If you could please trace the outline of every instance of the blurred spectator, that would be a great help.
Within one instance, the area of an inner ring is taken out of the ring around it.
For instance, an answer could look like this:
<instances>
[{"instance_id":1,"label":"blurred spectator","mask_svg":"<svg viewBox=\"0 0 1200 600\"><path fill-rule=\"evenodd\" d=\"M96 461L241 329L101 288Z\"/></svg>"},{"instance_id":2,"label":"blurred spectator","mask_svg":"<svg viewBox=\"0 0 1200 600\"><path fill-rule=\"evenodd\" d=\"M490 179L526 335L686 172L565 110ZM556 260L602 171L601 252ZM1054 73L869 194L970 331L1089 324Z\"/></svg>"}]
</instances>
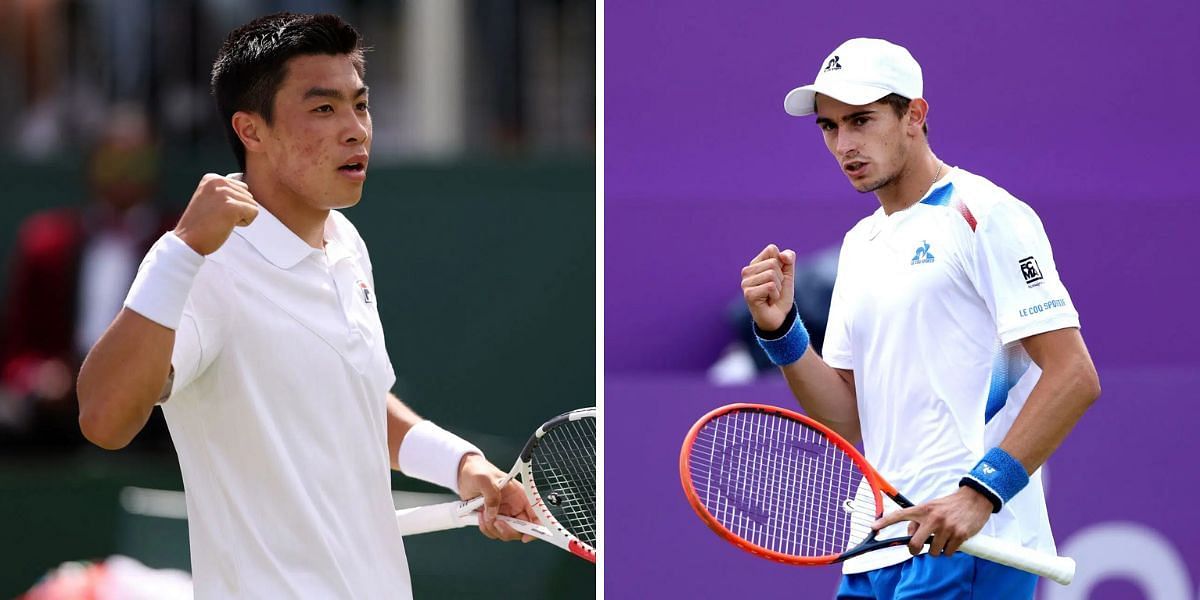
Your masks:
<instances>
[{"instance_id":1,"label":"blurred spectator","mask_svg":"<svg viewBox=\"0 0 1200 600\"><path fill-rule=\"evenodd\" d=\"M816 353L821 354L831 303L833 287L836 277L840 246L833 246L797 261L794 285L795 290L794 301L801 318L810 333L810 342ZM736 340L726 347L720 359L708 369L708 379L717 385L733 385L751 382L763 372L779 372L758 344L752 329L752 319L743 299L739 297L729 305L728 318L736 333Z\"/></svg>"},{"instance_id":2,"label":"blurred spectator","mask_svg":"<svg viewBox=\"0 0 1200 600\"><path fill-rule=\"evenodd\" d=\"M0 381L6 392L0 399L0 442L8 446L41 449L70 449L84 441L78 430L74 382L83 356L117 314L140 261L154 240L174 224L152 202L156 189L158 151L144 115L132 109L117 110L90 156L86 173L90 197L82 206L51 209L32 215L22 224L12 256L0 352ZM148 437L163 439L161 423L153 423Z\"/></svg>"},{"instance_id":3,"label":"blurred spectator","mask_svg":"<svg viewBox=\"0 0 1200 600\"><path fill-rule=\"evenodd\" d=\"M0 115L0 147L29 160L46 161L68 156L103 126L109 106L130 101L147 107L149 120L172 146L190 150L225 148L224 132L209 98L210 67L217 48L227 31L255 16L281 10L300 12L333 12L363 24L362 31L374 49L369 56L378 158L424 158L439 156L587 153L595 149L595 0L416 0L400 3L389 0L73 0L0 0ZM430 89L443 91L419 102ZM429 44L412 44L415 39L435 40ZM444 122L430 117L445 113ZM436 131L419 135L428 126Z\"/></svg>"},{"instance_id":4,"label":"blurred spectator","mask_svg":"<svg viewBox=\"0 0 1200 600\"><path fill-rule=\"evenodd\" d=\"M14 2L0 2L0 52L6 60L0 61L0 73L4 76L6 84L0 87L0 108L21 107L23 111L12 111L23 115L18 141L27 154L44 155L52 149L47 146L57 134L54 111L55 98L60 89L62 66L64 30L60 0L22 0Z\"/></svg>"},{"instance_id":5,"label":"blurred spectator","mask_svg":"<svg viewBox=\"0 0 1200 600\"><path fill-rule=\"evenodd\" d=\"M193 596L191 577L185 572L173 569L152 569L131 558L120 556L113 556L100 563L80 562L68 562L51 571L36 585L17 600L190 600Z\"/></svg>"}]
</instances>

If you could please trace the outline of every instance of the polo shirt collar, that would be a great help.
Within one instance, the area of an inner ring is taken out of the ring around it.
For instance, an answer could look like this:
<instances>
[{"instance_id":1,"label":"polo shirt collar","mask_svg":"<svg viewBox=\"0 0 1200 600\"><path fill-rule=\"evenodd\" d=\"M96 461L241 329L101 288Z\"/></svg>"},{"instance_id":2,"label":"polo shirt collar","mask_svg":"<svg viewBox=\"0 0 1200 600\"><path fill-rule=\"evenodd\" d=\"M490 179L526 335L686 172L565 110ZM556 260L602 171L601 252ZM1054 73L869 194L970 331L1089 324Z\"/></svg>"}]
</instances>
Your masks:
<instances>
[{"instance_id":1,"label":"polo shirt collar","mask_svg":"<svg viewBox=\"0 0 1200 600\"><path fill-rule=\"evenodd\" d=\"M324 229L325 253L330 264L335 264L341 260L358 258L358 252L352 240L343 229L338 216L331 210L325 222Z\"/></svg>"},{"instance_id":2,"label":"polo shirt collar","mask_svg":"<svg viewBox=\"0 0 1200 600\"><path fill-rule=\"evenodd\" d=\"M311 253L320 251L311 247L290 230L263 206L259 205L258 215L250 225L236 228L235 232L252 245L260 254L277 267L283 269L290 269L298 264Z\"/></svg>"}]
</instances>

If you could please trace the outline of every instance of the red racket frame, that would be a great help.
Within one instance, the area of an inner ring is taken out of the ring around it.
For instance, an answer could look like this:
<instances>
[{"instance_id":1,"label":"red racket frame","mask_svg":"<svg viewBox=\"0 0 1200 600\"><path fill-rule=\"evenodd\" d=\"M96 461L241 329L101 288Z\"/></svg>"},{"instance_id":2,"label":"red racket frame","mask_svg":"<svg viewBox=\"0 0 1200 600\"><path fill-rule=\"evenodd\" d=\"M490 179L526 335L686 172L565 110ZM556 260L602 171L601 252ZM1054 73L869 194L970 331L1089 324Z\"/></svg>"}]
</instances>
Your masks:
<instances>
[{"instance_id":1,"label":"red racket frame","mask_svg":"<svg viewBox=\"0 0 1200 600\"><path fill-rule=\"evenodd\" d=\"M689 467L689 457L698 433L704 426L717 417L734 412L753 412L770 413L797 421L822 433L835 445L846 453L860 469L870 485L874 496L877 518L883 517L883 503L881 493L885 493L894 498L900 493L878 474L855 447L839 435L824 425L802 414L775 406L757 404L741 403L720 407L703 416L689 431L682 447L679 461L680 477L689 504L710 529L734 545L753 554L782 563L796 565L828 565L847 558L847 552L811 557L803 557L777 552L750 542L734 533L722 524L705 508L692 482Z\"/></svg>"}]
</instances>

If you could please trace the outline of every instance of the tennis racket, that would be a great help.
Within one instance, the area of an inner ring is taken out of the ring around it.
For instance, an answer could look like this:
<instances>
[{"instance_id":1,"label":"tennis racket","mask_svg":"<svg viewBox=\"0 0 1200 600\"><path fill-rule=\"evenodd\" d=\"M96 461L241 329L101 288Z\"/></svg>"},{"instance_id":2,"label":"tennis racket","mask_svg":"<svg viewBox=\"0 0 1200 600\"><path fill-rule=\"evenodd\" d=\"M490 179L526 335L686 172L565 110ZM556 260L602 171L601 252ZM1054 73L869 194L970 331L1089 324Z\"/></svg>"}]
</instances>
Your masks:
<instances>
[{"instance_id":1,"label":"tennis racket","mask_svg":"<svg viewBox=\"0 0 1200 600\"><path fill-rule=\"evenodd\" d=\"M594 563L597 551L596 504L596 412L594 408L585 408L562 414L541 425L527 442L502 485L519 475L528 500L541 524L535 524L502 515L497 516L519 532L550 543ZM398 510L396 516L402 535L412 535L477 525L483 503L482 496L467 500Z\"/></svg>"},{"instance_id":2,"label":"tennis racket","mask_svg":"<svg viewBox=\"0 0 1200 600\"><path fill-rule=\"evenodd\" d=\"M884 513L884 495L901 508L914 506L866 462L865 458L848 442L823 425L803 415L773 406L734 403L717 409L704 416L689 431L680 455L680 476L688 500L701 519L720 536L744 550L769 559L793 565L829 565L878 549L907 544L911 536L879 539L869 526ZM1033 573L1067 586L1073 578L1076 563L1070 558L1045 554L999 538L977 535L960 545L961 552Z\"/></svg>"}]
</instances>

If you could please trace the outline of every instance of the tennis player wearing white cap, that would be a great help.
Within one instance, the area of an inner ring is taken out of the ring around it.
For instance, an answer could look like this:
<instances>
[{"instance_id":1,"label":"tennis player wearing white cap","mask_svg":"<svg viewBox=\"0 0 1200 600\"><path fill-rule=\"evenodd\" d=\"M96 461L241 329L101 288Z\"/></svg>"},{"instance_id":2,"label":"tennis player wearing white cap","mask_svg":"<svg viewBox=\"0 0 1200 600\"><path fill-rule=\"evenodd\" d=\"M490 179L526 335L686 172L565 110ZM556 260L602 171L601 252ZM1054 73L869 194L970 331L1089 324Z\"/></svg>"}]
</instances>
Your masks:
<instances>
[{"instance_id":1,"label":"tennis player wearing white cap","mask_svg":"<svg viewBox=\"0 0 1200 600\"><path fill-rule=\"evenodd\" d=\"M838 598L1027 598L1033 595L1037 577L955 551L966 538L981 532L1054 553L1039 470L1100 392L1098 377L1080 333L1078 315L1060 278L1045 231L1033 209L990 181L940 161L928 144L921 68L906 49L879 39L851 39L822 60L815 82L789 92L784 109L794 116L814 115L828 148L856 191L874 192L881 206L845 234L822 357L809 350L808 334L793 305L795 252L769 245L742 270L742 287L762 346L781 369L803 410L851 440L862 442L868 461L918 505L889 513L872 525L886 536L913 534L910 546L871 553L846 562Z\"/></svg>"}]
</instances>

